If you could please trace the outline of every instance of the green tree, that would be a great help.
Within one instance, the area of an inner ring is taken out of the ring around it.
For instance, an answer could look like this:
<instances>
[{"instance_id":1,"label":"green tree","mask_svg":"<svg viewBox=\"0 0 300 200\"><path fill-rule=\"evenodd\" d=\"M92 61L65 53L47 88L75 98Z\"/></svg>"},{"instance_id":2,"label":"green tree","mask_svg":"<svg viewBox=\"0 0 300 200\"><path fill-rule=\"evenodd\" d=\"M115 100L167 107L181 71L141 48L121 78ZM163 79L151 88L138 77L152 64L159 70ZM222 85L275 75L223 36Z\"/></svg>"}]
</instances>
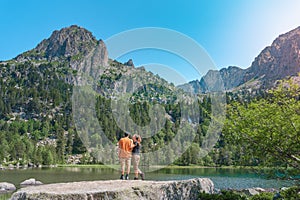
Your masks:
<instances>
[{"instance_id":1,"label":"green tree","mask_svg":"<svg viewBox=\"0 0 300 200\"><path fill-rule=\"evenodd\" d=\"M258 163L265 165L278 166L290 166L296 169L300 169L300 106L299 95L300 89L299 85L293 83L292 79L281 82L277 88L270 91L268 98L256 100L246 104L245 103L235 102L228 106L228 118L225 124L224 133L227 138L233 143L237 143L243 146L244 159L253 164Z\"/></svg>"},{"instance_id":2,"label":"green tree","mask_svg":"<svg viewBox=\"0 0 300 200\"><path fill-rule=\"evenodd\" d=\"M67 140L66 149L67 147L67 152L69 155L72 154L73 147L72 147L74 142L73 141L73 130L71 129L68 130Z\"/></svg>"},{"instance_id":3,"label":"green tree","mask_svg":"<svg viewBox=\"0 0 300 200\"><path fill-rule=\"evenodd\" d=\"M65 153L66 141L64 133L64 130L61 128L57 128L57 139L56 144L57 142L56 150L59 162L64 163L65 161Z\"/></svg>"},{"instance_id":4,"label":"green tree","mask_svg":"<svg viewBox=\"0 0 300 200\"><path fill-rule=\"evenodd\" d=\"M53 155L50 149L48 148L44 148L42 152L42 160L43 160L42 164L45 165L50 165L54 163L54 160Z\"/></svg>"}]
</instances>

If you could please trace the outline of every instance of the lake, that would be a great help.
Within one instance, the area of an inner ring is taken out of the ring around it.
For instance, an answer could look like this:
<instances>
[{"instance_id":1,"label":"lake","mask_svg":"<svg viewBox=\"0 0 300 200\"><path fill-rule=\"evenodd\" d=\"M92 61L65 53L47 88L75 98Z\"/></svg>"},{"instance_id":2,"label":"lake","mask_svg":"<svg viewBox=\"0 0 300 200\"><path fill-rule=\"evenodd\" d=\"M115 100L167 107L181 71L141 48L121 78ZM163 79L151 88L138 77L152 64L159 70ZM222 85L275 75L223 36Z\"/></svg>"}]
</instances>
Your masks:
<instances>
[{"instance_id":1,"label":"lake","mask_svg":"<svg viewBox=\"0 0 300 200\"><path fill-rule=\"evenodd\" d=\"M146 173L146 180L156 180L160 181L167 180L178 180L189 179L199 177L203 177L210 178L214 183L216 189L224 189L231 188L238 189L255 187L270 188L278 188L290 186L296 184L296 182L289 180L283 180L267 179L251 171L251 170L235 168L187 168L176 167L172 168L165 168ZM9 182L15 184L18 189L22 181L30 178L34 178L44 183L72 182L75 181L83 181L102 180L119 179L120 175L120 171L106 167L102 167L93 166L89 167L67 167L45 168L16 169L12 170L0 170L0 182ZM133 179L133 174L131 174L129 178Z\"/></svg>"}]
</instances>

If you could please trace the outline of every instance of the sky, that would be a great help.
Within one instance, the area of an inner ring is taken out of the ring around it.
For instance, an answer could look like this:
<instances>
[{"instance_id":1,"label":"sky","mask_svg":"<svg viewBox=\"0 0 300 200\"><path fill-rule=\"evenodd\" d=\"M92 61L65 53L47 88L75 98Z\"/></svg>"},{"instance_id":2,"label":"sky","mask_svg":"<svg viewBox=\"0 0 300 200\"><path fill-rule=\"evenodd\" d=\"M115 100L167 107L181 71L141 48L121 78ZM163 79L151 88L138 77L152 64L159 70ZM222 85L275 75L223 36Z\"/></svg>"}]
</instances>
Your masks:
<instances>
[{"instance_id":1,"label":"sky","mask_svg":"<svg viewBox=\"0 0 300 200\"><path fill-rule=\"evenodd\" d=\"M22 1L10 0L0 0L0 24L1 28L0 37L0 60L4 61L13 58L23 52L33 48L44 39L48 38L53 31L75 24L85 28L92 32L97 39L107 40L115 35L129 30L150 27L157 27L171 30L184 35L194 41L205 50L217 69L230 66L249 67L256 56L278 36L300 26L300 0L233 0L229 1L219 0L191 0L187 1L171 0L126 0L85 0L53 0L49 1L33 0ZM130 52L125 55L120 56L117 60L124 62L130 58L132 58L136 66L144 65L150 70L160 69L156 72L173 70L185 81L178 81L175 85L183 82L198 79L205 74L197 73L189 61L171 53L152 49L143 50ZM160 70L164 65L166 70Z\"/></svg>"}]
</instances>

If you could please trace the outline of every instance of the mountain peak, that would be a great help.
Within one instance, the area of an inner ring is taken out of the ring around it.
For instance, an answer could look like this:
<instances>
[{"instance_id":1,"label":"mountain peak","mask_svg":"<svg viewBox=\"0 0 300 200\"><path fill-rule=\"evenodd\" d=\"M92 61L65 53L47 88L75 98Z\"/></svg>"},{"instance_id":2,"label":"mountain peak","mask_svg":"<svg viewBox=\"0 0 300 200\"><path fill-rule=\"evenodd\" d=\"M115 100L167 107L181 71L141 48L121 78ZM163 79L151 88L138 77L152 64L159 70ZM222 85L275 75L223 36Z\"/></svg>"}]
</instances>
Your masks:
<instances>
[{"instance_id":1,"label":"mountain peak","mask_svg":"<svg viewBox=\"0 0 300 200\"><path fill-rule=\"evenodd\" d=\"M219 70L220 71L212 70L208 71L206 75L202 77L200 81L193 81L187 84L180 86L178 86L187 91L193 91L196 93L207 92L207 84L209 80L217 80L219 75L223 80L224 88L227 90L231 90L235 88L251 89L266 88L273 87L277 80L284 79L291 76L296 76L300 71L300 26L286 33L280 35L275 39L271 45L264 48L258 56L254 60L249 68L243 69L233 66Z\"/></svg>"},{"instance_id":2,"label":"mountain peak","mask_svg":"<svg viewBox=\"0 0 300 200\"><path fill-rule=\"evenodd\" d=\"M287 39L293 39L293 37L299 37L300 35L300 26L286 33L279 35L278 39L277 37L273 44L279 39L284 39L282 38Z\"/></svg>"},{"instance_id":3,"label":"mountain peak","mask_svg":"<svg viewBox=\"0 0 300 200\"><path fill-rule=\"evenodd\" d=\"M42 59L53 60L60 58L67 58L75 56L84 56L88 54L92 49L100 43L92 34L91 32L83 28L76 25L72 25L69 27L63 28L60 30L55 30L48 39L45 39L40 43L34 49L24 53L15 58L19 61L24 60L29 60L36 59L34 60Z\"/></svg>"},{"instance_id":4,"label":"mountain peak","mask_svg":"<svg viewBox=\"0 0 300 200\"><path fill-rule=\"evenodd\" d=\"M98 42L91 32L87 30L76 25L72 25L72 26L62 29L58 31L57 30L53 32L49 39L42 41L35 49L40 52L45 52L45 56L48 58L57 57L62 57L60 56L67 57L74 56L80 54L87 54L92 48L96 46Z\"/></svg>"},{"instance_id":5,"label":"mountain peak","mask_svg":"<svg viewBox=\"0 0 300 200\"><path fill-rule=\"evenodd\" d=\"M129 66L134 67L134 64L132 59L129 59L128 61L123 64Z\"/></svg>"},{"instance_id":6,"label":"mountain peak","mask_svg":"<svg viewBox=\"0 0 300 200\"><path fill-rule=\"evenodd\" d=\"M272 45L265 48L255 59L252 64L250 68L248 68L244 78L244 82L250 81L252 78L256 79L262 77L263 81L266 86L273 85L274 81L278 80L283 79L289 76L295 76L300 70L300 27L298 27L284 34L282 34L273 41Z\"/></svg>"}]
</instances>

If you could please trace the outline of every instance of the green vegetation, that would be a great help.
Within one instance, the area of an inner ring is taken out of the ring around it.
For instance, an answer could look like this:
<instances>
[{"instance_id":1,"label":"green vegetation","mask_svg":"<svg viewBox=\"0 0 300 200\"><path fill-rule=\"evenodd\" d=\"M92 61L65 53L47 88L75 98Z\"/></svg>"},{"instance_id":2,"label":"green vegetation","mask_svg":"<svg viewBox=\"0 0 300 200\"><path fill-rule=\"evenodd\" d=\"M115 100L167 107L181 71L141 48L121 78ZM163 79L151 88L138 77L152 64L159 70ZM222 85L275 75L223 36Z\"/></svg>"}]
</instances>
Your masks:
<instances>
[{"instance_id":1,"label":"green vegetation","mask_svg":"<svg viewBox=\"0 0 300 200\"><path fill-rule=\"evenodd\" d=\"M299 93L300 89L299 85L294 84L291 79L283 82L275 89L268 92L268 96L266 98L254 99L249 102L233 102L228 105L228 115L223 134L225 135L227 140L232 144L237 143L239 147L242 156L241 161L249 165L274 166L286 168L281 170L281 176L284 175L289 166L300 171L300 112L299 114L300 108Z\"/></svg>"},{"instance_id":2,"label":"green vegetation","mask_svg":"<svg viewBox=\"0 0 300 200\"><path fill-rule=\"evenodd\" d=\"M293 200L300 199L300 186L295 186L290 188L289 188L280 192L280 195L282 199L288 199Z\"/></svg>"},{"instance_id":3,"label":"green vegetation","mask_svg":"<svg viewBox=\"0 0 300 200\"><path fill-rule=\"evenodd\" d=\"M253 196L250 198L248 199L253 200L273 200L274 194L272 193L260 193L262 194L257 194Z\"/></svg>"},{"instance_id":4,"label":"green vegetation","mask_svg":"<svg viewBox=\"0 0 300 200\"><path fill-rule=\"evenodd\" d=\"M32 163L37 165L66 164L70 156L80 154L80 164L97 164L102 163L88 152L78 134L73 121L71 101L73 86L66 81L73 74L77 74L77 70L71 70L67 62L54 62L50 63L34 64L30 62L21 63L11 62L7 64L0 64L0 150L0 163L5 165L10 164L25 164ZM198 100L193 106L199 110L199 119L196 126L196 134L192 144L173 164L188 166L229 166L278 167L275 171L279 178L289 178L299 175L300 146L300 115L299 86L293 84L290 79L280 84L277 89L266 92L258 91L254 97L246 92L227 94L227 118L223 131L219 133L220 137L213 150L204 157L200 156L203 141L206 136L211 117L211 100L209 96L199 95ZM128 106L130 112L128 116L137 124L141 126L148 125L150 121L149 108L158 103L166 112L166 122L161 130L156 134L143 140L143 152L151 152L170 143L180 130L182 109L190 110L180 105L173 88L164 81L158 82L159 78L148 72L139 70L151 83L139 88L130 98L130 102ZM98 121L81 121L92 130L96 130L96 124L100 124L105 135L115 144L123 134L123 130L118 126L112 113L112 99L106 93L96 95L95 107ZM130 73L119 63L111 60L111 67L106 70L97 84L98 89L108 92L114 89L114 82L124 79L128 85L132 84L129 78L137 76L133 73L128 77L123 77L122 73ZM157 164L164 163L179 153L175 150L183 147L190 130L185 130L175 145L166 154L156 155L159 159ZM82 138L92 138L88 141L94 146L102 142L99 133L95 132L90 135ZM112 150L105 153L111 156L111 164L115 164L116 158L116 153L111 147L104 147ZM126 125L127 118L123 118L120 123ZM157 120L153 125L158 127L159 123ZM143 164L147 164L147 160L142 160Z\"/></svg>"},{"instance_id":5,"label":"green vegetation","mask_svg":"<svg viewBox=\"0 0 300 200\"><path fill-rule=\"evenodd\" d=\"M224 191L226 190L220 192L222 193L219 194L212 194L202 193L199 195L199 199L202 200L247 200L247 198L246 197L231 191Z\"/></svg>"},{"instance_id":6,"label":"green vegetation","mask_svg":"<svg viewBox=\"0 0 300 200\"><path fill-rule=\"evenodd\" d=\"M12 194L8 193L10 194L0 194L0 200L6 200L11 198Z\"/></svg>"},{"instance_id":7,"label":"green vegetation","mask_svg":"<svg viewBox=\"0 0 300 200\"><path fill-rule=\"evenodd\" d=\"M212 194L202 193L199 195L199 199L202 200L275 200L273 199L280 200L296 200L300 199L300 187L298 186L293 186L295 187L288 188L279 192L263 192L259 194L257 194L253 196L248 196L242 193L243 192L234 191L230 191L222 190L220 193L216 194Z\"/></svg>"}]
</instances>

